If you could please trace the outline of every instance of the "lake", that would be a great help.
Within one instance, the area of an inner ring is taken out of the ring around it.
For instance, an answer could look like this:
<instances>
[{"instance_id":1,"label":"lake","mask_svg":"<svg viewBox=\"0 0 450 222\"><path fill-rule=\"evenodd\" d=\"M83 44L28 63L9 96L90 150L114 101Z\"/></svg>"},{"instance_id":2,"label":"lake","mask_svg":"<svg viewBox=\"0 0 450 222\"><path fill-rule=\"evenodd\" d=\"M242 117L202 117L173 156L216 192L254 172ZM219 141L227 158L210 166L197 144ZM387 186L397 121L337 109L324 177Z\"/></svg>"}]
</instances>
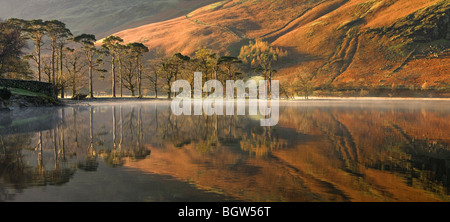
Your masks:
<instances>
[{"instance_id":1,"label":"lake","mask_svg":"<svg viewBox=\"0 0 450 222\"><path fill-rule=\"evenodd\" d=\"M152 202L204 201L283 202L350 202L373 201L389 202L408 201L449 201L450 176L450 102L445 100L377 100L324 99L320 100L280 102L279 123L274 127L260 127L259 118L252 116L176 116L171 111L169 102L159 101L81 104L50 108L30 108L19 111L0 113L0 201L119 201Z\"/></svg>"}]
</instances>

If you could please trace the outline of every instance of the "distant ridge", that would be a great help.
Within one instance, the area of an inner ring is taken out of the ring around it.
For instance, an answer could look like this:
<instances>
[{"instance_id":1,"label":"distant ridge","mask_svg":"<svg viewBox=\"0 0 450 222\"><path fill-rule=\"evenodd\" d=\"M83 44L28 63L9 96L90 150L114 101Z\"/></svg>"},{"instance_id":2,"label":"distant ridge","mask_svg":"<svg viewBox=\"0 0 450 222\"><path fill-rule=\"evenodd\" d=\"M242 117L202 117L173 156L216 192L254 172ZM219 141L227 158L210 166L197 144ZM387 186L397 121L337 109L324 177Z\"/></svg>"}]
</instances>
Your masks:
<instances>
[{"instance_id":1,"label":"distant ridge","mask_svg":"<svg viewBox=\"0 0 450 222\"><path fill-rule=\"evenodd\" d=\"M168 1L164 0L97 0L95 1L89 0L0 0L0 19L6 19L10 18L37 19L49 20L56 19L65 22L70 29L76 34L89 33L104 37L114 32L148 23L162 21L180 16L199 7L219 1L217 0L172 0Z\"/></svg>"}]
</instances>

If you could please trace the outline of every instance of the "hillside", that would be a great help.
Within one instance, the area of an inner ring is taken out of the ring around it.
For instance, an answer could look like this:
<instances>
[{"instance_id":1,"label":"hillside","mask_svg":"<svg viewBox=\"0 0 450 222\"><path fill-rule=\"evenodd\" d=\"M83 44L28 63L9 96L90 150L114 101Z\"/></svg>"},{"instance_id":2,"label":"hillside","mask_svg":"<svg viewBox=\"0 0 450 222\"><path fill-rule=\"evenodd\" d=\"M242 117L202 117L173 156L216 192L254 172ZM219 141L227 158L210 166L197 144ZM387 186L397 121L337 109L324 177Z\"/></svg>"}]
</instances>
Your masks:
<instances>
[{"instance_id":1,"label":"hillside","mask_svg":"<svg viewBox=\"0 0 450 222\"><path fill-rule=\"evenodd\" d=\"M418 89L450 89L450 0L444 0L295 0L226 0L202 7L183 16L162 22L152 23L135 28L117 32L126 42L140 41L153 49L161 46L168 53L180 52L184 54L191 54L201 46L211 48L223 54L237 55L241 46L253 39L261 38L288 51L289 57L278 63L278 79L290 78L298 69L315 74L316 86L347 88Z\"/></svg>"},{"instance_id":2,"label":"hillside","mask_svg":"<svg viewBox=\"0 0 450 222\"><path fill-rule=\"evenodd\" d=\"M121 30L145 24L162 21L177 17L197 8L212 3L219 1L217 0L172 0L168 1L160 0L98 0L94 1L90 0L79 0L75 1L69 0L0 0L0 19L7 19L12 17L26 19L38 19L49 20L56 19L65 22L72 31L77 34L86 33L91 33L103 37L115 32Z\"/></svg>"}]
</instances>

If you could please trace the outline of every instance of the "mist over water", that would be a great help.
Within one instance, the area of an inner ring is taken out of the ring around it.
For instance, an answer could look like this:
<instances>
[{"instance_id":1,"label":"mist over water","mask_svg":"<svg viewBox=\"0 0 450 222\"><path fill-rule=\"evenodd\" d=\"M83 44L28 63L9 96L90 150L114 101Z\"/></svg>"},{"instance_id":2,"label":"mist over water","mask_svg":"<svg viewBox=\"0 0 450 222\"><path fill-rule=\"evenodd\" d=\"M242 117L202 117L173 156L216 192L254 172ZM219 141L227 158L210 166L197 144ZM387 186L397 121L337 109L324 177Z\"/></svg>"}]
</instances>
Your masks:
<instances>
[{"instance_id":1,"label":"mist over water","mask_svg":"<svg viewBox=\"0 0 450 222\"><path fill-rule=\"evenodd\" d=\"M449 201L450 121L450 106L444 101L409 101L379 100L373 101L321 100L317 101L280 102L280 113L278 125L271 127L260 126L260 118L254 116L174 115L171 111L170 102L96 103L58 108L30 108L25 111L2 113L0 119L0 201L279 201L283 202L314 201Z\"/></svg>"}]
</instances>

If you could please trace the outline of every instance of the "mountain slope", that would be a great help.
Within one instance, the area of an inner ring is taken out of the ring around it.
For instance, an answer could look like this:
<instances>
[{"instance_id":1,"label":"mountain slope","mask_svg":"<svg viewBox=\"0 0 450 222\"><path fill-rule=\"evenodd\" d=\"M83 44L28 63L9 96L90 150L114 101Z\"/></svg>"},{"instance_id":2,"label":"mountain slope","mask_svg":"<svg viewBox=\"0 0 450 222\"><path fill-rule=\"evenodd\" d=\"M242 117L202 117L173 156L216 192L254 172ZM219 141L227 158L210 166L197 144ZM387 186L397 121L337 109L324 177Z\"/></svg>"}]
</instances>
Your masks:
<instances>
[{"instance_id":1,"label":"mountain slope","mask_svg":"<svg viewBox=\"0 0 450 222\"><path fill-rule=\"evenodd\" d=\"M317 4L318 0L303 1L281 0L276 1L258 0L244 0L226 1L228 0L219 2L200 8L181 17L171 20L158 23L154 23L116 33L127 41L145 41L149 46L158 47L162 47L171 52L175 49L187 54L194 52L198 48L204 46L215 49L224 53L238 50L242 44L247 44L250 39L255 39L277 30L291 20L299 16L305 8Z\"/></svg>"},{"instance_id":2,"label":"mountain slope","mask_svg":"<svg viewBox=\"0 0 450 222\"><path fill-rule=\"evenodd\" d=\"M168 1L160 0L78 0L0 0L0 18L5 19L13 17L27 19L34 19L38 18L46 20L57 19L65 22L74 33L92 33L101 36L105 36L117 31L149 23L161 21L177 17L197 8L212 3L217 2L217 0L172 0Z\"/></svg>"},{"instance_id":3,"label":"mountain slope","mask_svg":"<svg viewBox=\"0 0 450 222\"><path fill-rule=\"evenodd\" d=\"M179 52L190 54L200 47L204 46L218 51L223 54L237 55L240 47L251 39L261 38L270 42L274 45L288 50L290 57L278 63L278 78L292 77L298 69L314 74L317 86L336 86L343 88L377 87L382 88L423 88L432 87L440 89L450 89L450 0L444 0L321 0L229 0L219 2L203 7L176 19L146 25L116 33L127 41L141 41L151 48L163 47L169 53Z\"/></svg>"},{"instance_id":4,"label":"mountain slope","mask_svg":"<svg viewBox=\"0 0 450 222\"><path fill-rule=\"evenodd\" d=\"M408 87L413 86L420 87L427 82L427 86L446 87L450 80L449 73L448 52L450 36L449 31L450 1L429 1L423 0L421 1L348 1L343 5L335 10L311 22L301 26L283 35L273 42L277 46L294 48L298 52L318 59L313 62L302 62L300 67L316 74L316 80L323 85L331 84L341 87L361 87L365 86L392 87ZM300 41L307 44L298 44Z\"/></svg>"}]
</instances>

